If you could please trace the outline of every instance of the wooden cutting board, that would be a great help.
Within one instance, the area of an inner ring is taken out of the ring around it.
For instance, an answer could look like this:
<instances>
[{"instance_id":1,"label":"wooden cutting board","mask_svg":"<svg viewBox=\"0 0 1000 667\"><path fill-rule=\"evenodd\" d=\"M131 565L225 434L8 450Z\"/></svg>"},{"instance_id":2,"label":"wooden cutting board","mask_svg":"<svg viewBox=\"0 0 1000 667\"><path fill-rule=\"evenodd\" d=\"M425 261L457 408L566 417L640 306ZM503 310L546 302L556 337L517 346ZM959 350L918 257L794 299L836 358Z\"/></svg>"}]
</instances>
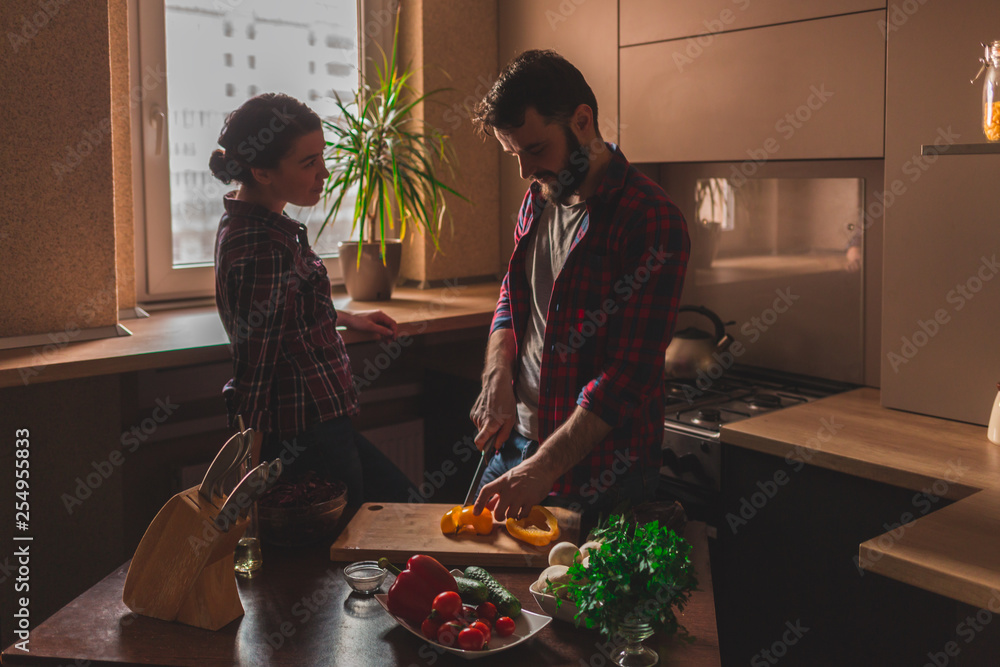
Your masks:
<instances>
[{"instance_id":1,"label":"wooden cutting board","mask_svg":"<svg viewBox=\"0 0 1000 667\"><path fill-rule=\"evenodd\" d=\"M548 551L559 541L569 541L579 544L579 514L562 508L549 508L559 521L560 538L544 547L537 547L512 538L502 523L496 522L490 535L445 536L440 529L441 517L455 505L419 503L367 503L362 506L330 548L331 561L350 562L386 557L400 567L414 554L424 554L432 556L448 567L464 567L470 565L512 567L543 567L547 565Z\"/></svg>"}]
</instances>

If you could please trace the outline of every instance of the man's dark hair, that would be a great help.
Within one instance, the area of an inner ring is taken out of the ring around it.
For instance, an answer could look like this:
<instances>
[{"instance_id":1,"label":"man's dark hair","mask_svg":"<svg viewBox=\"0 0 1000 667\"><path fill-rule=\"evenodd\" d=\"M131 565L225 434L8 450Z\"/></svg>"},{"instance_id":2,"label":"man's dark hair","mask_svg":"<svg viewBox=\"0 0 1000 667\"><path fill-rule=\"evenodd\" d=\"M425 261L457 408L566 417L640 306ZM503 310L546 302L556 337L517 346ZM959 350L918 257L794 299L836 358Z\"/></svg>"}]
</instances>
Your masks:
<instances>
[{"instance_id":1,"label":"man's dark hair","mask_svg":"<svg viewBox=\"0 0 1000 667\"><path fill-rule=\"evenodd\" d=\"M477 130L486 137L491 129L509 129L523 126L526 108L532 107L549 122L567 123L580 104L587 104L592 109L595 131L597 127L598 107L594 93L579 70L553 50L530 50L522 53L507 64L490 90L474 109L473 122Z\"/></svg>"}]
</instances>

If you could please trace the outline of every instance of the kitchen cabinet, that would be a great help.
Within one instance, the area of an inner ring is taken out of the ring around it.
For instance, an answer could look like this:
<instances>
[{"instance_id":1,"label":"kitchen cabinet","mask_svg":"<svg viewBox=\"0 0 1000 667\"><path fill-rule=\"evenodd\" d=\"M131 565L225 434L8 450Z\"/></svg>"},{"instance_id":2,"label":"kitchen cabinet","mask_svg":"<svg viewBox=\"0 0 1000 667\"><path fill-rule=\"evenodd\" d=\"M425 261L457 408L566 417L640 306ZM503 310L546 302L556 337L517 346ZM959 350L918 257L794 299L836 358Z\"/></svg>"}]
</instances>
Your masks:
<instances>
[{"instance_id":1,"label":"kitchen cabinet","mask_svg":"<svg viewBox=\"0 0 1000 667\"><path fill-rule=\"evenodd\" d=\"M884 8L886 4L885 0L677 0L666 2L662 0L620 0L620 44L624 46L763 26Z\"/></svg>"},{"instance_id":2,"label":"kitchen cabinet","mask_svg":"<svg viewBox=\"0 0 1000 667\"><path fill-rule=\"evenodd\" d=\"M719 528L719 547L714 554L719 629L724 664L770 664L761 653L779 643L788 624L799 629L803 637L784 647L788 664L817 666L866 665L924 665L929 652L940 651L954 636L959 611L967 605L860 570L856 563L859 542L886 532L886 526L898 526L902 517L914 511L913 491L798 462L727 445L723 446L723 513L727 518ZM940 498L934 508L946 506L950 501Z\"/></svg>"},{"instance_id":3,"label":"kitchen cabinet","mask_svg":"<svg viewBox=\"0 0 1000 667\"><path fill-rule=\"evenodd\" d=\"M1000 375L1000 349L995 342L1000 326L1000 273L997 213L1000 208L1000 190L995 186L1000 154L960 154L959 144L985 143L981 125L982 81L969 85L982 52L979 41L995 38L983 26L1000 26L1000 4L990 0L960 0L954 3L921 5L898 29L889 33L887 59L885 182L884 250L881 384L883 406L986 425ZM921 155L921 147L938 142L937 155Z\"/></svg>"},{"instance_id":4,"label":"kitchen cabinet","mask_svg":"<svg viewBox=\"0 0 1000 667\"><path fill-rule=\"evenodd\" d=\"M773 160L882 157L883 152L885 61L885 41L878 24L887 15L881 10L715 35L693 59L686 54L689 46L699 41L688 39L620 48L621 146L633 162L751 161L758 164Z\"/></svg>"}]
</instances>

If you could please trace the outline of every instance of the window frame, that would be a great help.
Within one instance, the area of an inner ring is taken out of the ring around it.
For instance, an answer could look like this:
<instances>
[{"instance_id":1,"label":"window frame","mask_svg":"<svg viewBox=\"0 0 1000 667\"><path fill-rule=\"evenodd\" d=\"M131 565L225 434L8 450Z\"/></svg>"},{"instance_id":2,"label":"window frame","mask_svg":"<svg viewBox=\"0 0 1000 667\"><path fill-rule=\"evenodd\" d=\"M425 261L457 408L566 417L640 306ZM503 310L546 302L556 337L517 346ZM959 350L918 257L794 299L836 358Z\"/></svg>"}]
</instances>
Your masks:
<instances>
[{"instance_id":1,"label":"window frame","mask_svg":"<svg viewBox=\"0 0 1000 667\"><path fill-rule=\"evenodd\" d=\"M131 118L133 199L135 227L136 296L140 304L164 301L203 301L214 296L214 267L210 265L174 268L170 198L168 85L168 77L162 84L145 91ZM140 80L146 68L159 66L166 70L166 45L164 0L128 0L130 55L130 75L134 82ZM364 64L377 43L391 43L391 33L386 39L385 30L375 30L373 35L361 27L370 25L369 16L385 17L387 11L394 11L397 0L357 0L357 40L360 77L365 75ZM331 282L337 286L344 282L337 256L323 256ZM223 192L238 185L220 185Z\"/></svg>"}]
</instances>

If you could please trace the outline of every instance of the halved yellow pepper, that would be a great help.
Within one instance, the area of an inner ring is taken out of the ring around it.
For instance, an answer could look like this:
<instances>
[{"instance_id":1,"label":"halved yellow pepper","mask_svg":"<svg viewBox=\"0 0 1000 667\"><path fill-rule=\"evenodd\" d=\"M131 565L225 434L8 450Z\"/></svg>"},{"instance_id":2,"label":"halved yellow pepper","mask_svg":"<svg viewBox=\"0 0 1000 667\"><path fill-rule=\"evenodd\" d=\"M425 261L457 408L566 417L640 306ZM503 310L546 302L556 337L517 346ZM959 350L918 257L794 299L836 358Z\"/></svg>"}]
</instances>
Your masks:
<instances>
[{"instance_id":1,"label":"halved yellow pepper","mask_svg":"<svg viewBox=\"0 0 1000 667\"><path fill-rule=\"evenodd\" d=\"M536 546L544 546L559 538L560 532L557 519L549 510L544 507L536 505L532 507L531 511L528 516L523 519L517 520L513 518L507 518L506 525L508 532L515 538Z\"/></svg>"},{"instance_id":2,"label":"halved yellow pepper","mask_svg":"<svg viewBox=\"0 0 1000 667\"><path fill-rule=\"evenodd\" d=\"M492 532L494 521L492 513L488 508L484 508L480 515L473 514L474 506L455 506L444 515L441 520L441 529L444 534L458 534L464 532L471 532L481 536Z\"/></svg>"}]
</instances>

